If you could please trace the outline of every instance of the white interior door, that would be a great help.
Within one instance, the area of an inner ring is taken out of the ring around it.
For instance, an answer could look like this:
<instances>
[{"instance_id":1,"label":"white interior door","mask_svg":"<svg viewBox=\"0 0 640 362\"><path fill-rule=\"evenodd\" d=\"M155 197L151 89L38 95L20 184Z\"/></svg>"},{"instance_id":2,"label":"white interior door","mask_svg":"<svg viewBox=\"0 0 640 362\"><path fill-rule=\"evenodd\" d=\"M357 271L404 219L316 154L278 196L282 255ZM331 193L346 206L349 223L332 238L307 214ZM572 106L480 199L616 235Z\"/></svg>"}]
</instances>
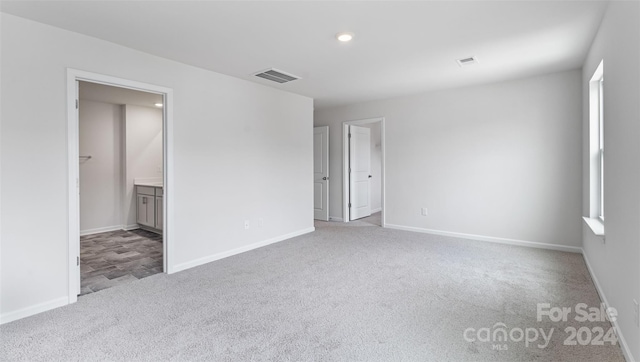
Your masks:
<instances>
[{"instance_id":1,"label":"white interior door","mask_svg":"<svg viewBox=\"0 0 640 362\"><path fill-rule=\"evenodd\" d=\"M329 172L328 168L329 154L329 126L314 127L313 143L314 147L314 184L313 188L314 196L314 219L328 221L329 219L329 211L328 207L329 197Z\"/></svg>"},{"instance_id":2,"label":"white interior door","mask_svg":"<svg viewBox=\"0 0 640 362\"><path fill-rule=\"evenodd\" d=\"M77 147L78 151L78 155L77 162L78 168L76 174L77 175L76 182L76 205L75 205L77 213L76 214L75 226L77 227L78 235L77 245L76 274L76 278L77 282L75 294L78 295L81 293L81 282L80 259L80 241L79 237L80 225L80 189L79 166L79 106L79 82L77 79L75 82L75 100L76 104L75 111L75 121L78 128L77 130L78 134L78 139L76 139L75 147Z\"/></svg>"},{"instance_id":3,"label":"white interior door","mask_svg":"<svg viewBox=\"0 0 640 362\"><path fill-rule=\"evenodd\" d=\"M370 141L370 128L355 126L349 126L349 158L350 204L350 221L371 215L371 182Z\"/></svg>"}]
</instances>

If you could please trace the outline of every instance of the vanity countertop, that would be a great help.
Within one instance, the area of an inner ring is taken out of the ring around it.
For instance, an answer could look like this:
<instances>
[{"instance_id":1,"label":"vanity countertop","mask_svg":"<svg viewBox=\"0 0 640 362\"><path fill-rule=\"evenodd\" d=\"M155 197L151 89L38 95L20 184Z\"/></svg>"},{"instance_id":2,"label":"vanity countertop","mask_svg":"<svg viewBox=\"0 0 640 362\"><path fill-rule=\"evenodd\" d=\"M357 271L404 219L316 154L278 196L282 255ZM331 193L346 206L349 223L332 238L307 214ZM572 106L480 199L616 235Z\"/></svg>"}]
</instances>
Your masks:
<instances>
[{"instance_id":1,"label":"vanity countertop","mask_svg":"<svg viewBox=\"0 0 640 362\"><path fill-rule=\"evenodd\" d=\"M163 183L161 182L135 182L134 184L135 186L139 186L156 187L163 188Z\"/></svg>"}]
</instances>

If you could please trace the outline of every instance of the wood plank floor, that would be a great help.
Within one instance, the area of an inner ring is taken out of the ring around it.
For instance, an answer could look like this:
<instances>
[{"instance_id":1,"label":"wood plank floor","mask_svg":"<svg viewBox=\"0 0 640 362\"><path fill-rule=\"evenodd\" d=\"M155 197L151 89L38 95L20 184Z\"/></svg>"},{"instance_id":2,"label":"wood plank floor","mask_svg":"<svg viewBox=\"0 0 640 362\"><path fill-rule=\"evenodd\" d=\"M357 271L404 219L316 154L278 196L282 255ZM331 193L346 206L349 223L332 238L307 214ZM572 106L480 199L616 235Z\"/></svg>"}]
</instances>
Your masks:
<instances>
[{"instance_id":1,"label":"wood plank floor","mask_svg":"<svg viewBox=\"0 0 640 362\"><path fill-rule=\"evenodd\" d=\"M84 295L159 273L163 272L163 257L162 236L140 229L129 231L123 230L83 236L81 238L81 295Z\"/></svg>"}]
</instances>

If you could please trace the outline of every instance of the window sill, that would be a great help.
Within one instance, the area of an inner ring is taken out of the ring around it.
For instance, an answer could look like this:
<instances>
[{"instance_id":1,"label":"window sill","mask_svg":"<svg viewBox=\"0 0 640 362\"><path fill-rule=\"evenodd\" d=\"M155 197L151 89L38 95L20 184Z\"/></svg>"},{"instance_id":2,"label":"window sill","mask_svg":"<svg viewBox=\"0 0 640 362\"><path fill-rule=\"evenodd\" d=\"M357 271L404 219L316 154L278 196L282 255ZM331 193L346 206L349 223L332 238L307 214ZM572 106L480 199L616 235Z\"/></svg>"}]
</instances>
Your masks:
<instances>
[{"instance_id":1,"label":"window sill","mask_svg":"<svg viewBox=\"0 0 640 362\"><path fill-rule=\"evenodd\" d=\"M599 218L593 218L583 217L584 222L585 222L596 236L603 237L605 232L603 221Z\"/></svg>"}]
</instances>

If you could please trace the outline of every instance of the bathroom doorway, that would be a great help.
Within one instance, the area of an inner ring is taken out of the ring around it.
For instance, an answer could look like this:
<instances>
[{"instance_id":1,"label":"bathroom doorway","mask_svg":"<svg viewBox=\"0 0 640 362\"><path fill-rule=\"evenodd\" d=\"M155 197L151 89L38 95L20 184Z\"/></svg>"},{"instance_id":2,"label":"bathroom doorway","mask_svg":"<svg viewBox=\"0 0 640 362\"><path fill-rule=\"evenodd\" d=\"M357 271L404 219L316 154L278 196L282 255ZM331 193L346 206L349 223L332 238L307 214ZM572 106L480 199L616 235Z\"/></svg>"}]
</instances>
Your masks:
<instances>
[{"instance_id":1,"label":"bathroom doorway","mask_svg":"<svg viewBox=\"0 0 640 362\"><path fill-rule=\"evenodd\" d=\"M162 148L163 118L163 95L84 81L80 81L78 99L79 145L80 255L81 286L80 295L88 294L143 278L163 271L162 242L163 152Z\"/></svg>"},{"instance_id":2,"label":"bathroom doorway","mask_svg":"<svg viewBox=\"0 0 640 362\"><path fill-rule=\"evenodd\" d=\"M167 192L168 168L167 155L171 154L168 148L167 126L169 122L167 108L171 90L110 77L69 70L69 85L74 95L69 119L70 189L70 247L69 300L75 302L77 297L138 280L158 273L167 272L169 238L166 231L170 225L170 215L167 210L169 192ZM76 161L72 165L72 154Z\"/></svg>"}]
</instances>

